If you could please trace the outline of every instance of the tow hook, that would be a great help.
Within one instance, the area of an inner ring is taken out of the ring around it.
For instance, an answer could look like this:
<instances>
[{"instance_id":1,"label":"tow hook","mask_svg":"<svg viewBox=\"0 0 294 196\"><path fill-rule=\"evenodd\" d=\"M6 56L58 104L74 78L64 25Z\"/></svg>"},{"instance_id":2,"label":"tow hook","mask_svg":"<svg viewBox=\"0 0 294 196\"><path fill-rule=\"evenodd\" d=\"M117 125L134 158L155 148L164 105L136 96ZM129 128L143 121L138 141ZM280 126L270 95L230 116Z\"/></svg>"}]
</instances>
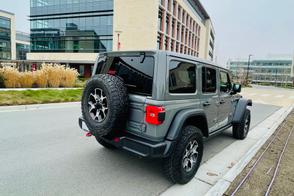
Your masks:
<instances>
[{"instance_id":1,"label":"tow hook","mask_svg":"<svg viewBox=\"0 0 294 196\"><path fill-rule=\"evenodd\" d=\"M85 136L87 137L91 137L93 135L89 132L87 132Z\"/></svg>"}]
</instances>

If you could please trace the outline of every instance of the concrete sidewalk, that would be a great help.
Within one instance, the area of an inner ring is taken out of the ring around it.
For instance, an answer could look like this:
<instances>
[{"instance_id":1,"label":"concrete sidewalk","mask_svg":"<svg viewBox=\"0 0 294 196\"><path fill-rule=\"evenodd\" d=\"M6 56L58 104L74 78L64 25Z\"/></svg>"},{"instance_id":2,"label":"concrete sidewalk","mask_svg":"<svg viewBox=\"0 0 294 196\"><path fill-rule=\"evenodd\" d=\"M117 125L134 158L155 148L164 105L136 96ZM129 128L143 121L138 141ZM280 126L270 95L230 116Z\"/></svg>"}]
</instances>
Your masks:
<instances>
[{"instance_id":1,"label":"concrete sidewalk","mask_svg":"<svg viewBox=\"0 0 294 196\"><path fill-rule=\"evenodd\" d=\"M290 107L285 107L279 110L265 120L250 131L247 138L242 141L236 141L216 155L203 164L202 164L197 173L194 179L189 183L185 185L175 185L170 188L161 194L164 196L191 195L195 196L198 195L222 195L230 185L236 177L244 168L250 161L262 146L284 120L287 116L292 110L293 106Z\"/></svg>"}]
</instances>

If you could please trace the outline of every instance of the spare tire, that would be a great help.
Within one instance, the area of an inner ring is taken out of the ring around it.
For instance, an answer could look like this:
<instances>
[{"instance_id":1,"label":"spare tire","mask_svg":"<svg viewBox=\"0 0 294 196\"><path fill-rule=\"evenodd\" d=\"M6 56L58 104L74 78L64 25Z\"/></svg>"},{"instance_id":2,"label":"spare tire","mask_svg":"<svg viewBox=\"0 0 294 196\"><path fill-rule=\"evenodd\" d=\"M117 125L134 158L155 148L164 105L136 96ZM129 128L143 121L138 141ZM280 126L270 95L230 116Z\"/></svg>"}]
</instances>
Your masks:
<instances>
[{"instance_id":1,"label":"spare tire","mask_svg":"<svg viewBox=\"0 0 294 196\"><path fill-rule=\"evenodd\" d=\"M83 93L82 100L82 114L86 124L90 130L93 135L100 137L105 136L109 136L114 134L114 132L122 130L125 126L127 113L128 103L128 98L127 89L122 79L108 74L100 74L93 77L87 82Z\"/></svg>"}]
</instances>

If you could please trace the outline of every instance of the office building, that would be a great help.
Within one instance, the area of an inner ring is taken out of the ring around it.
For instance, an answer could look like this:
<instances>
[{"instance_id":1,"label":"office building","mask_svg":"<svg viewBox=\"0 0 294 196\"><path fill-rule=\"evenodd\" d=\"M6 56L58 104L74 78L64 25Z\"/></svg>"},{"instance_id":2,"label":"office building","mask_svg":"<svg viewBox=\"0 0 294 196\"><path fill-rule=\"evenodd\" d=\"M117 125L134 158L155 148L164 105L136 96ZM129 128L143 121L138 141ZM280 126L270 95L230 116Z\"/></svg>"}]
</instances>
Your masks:
<instances>
[{"instance_id":1,"label":"office building","mask_svg":"<svg viewBox=\"0 0 294 196\"><path fill-rule=\"evenodd\" d=\"M16 38L15 27L15 15L12 13L6 11L0 10L0 60L7 60L16 59L16 46L15 42Z\"/></svg>"},{"instance_id":2,"label":"office building","mask_svg":"<svg viewBox=\"0 0 294 196\"><path fill-rule=\"evenodd\" d=\"M26 56L29 51L30 51L30 35L27 33L22 32L18 31L16 33L16 59L19 60L26 60Z\"/></svg>"},{"instance_id":3,"label":"office building","mask_svg":"<svg viewBox=\"0 0 294 196\"><path fill-rule=\"evenodd\" d=\"M15 15L12 13L6 11L0 10L0 61L17 60L25 60L26 58L26 53L28 53L30 48L30 38L29 34L23 32L19 32L15 30Z\"/></svg>"},{"instance_id":4,"label":"office building","mask_svg":"<svg viewBox=\"0 0 294 196\"><path fill-rule=\"evenodd\" d=\"M95 60L98 53L107 51L148 50L154 50L158 49L178 52L188 54L213 61L215 33L209 15L198 0L70 0L64 1L42 0L31 0L31 11L30 15L31 27L31 51L28 55L29 60L58 62L66 64L78 69L81 75L89 77Z\"/></svg>"},{"instance_id":5,"label":"office building","mask_svg":"<svg viewBox=\"0 0 294 196\"><path fill-rule=\"evenodd\" d=\"M294 62L292 58L275 59L269 58L271 59L262 59L260 60L256 59L250 62L249 71L249 80L253 83L275 84L279 85L288 84L292 84L294 75ZM244 80L247 76L248 60L229 60L228 64L236 80Z\"/></svg>"}]
</instances>

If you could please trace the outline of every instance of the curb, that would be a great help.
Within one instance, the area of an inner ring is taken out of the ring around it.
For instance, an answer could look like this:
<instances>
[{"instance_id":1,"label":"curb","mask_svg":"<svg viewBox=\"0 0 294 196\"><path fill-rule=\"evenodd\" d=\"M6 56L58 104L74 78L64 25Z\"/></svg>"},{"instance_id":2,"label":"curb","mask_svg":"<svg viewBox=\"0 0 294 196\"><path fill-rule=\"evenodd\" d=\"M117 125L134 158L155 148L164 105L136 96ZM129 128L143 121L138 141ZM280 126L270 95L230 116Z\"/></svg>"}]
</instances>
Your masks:
<instances>
[{"instance_id":1,"label":"curb","mask_svg":"<svg viewBox=\"0 0 294 196\"><path fill-rule=\"evenodd\" d=\"M64 108L68 108L80 106L80 102L67 102L65 103L59 103L41 104L26 105L12 106L1 106L0 109L0 113L9 112L14 112L27 111L38 110L53 109Z\"/></svg>"},{"instance_id":2,"label":"curb","mask_svg":"<svg viewBox=\"0 0 294 196\"><path fill-rule=\"evenodd\" d=\"M46 90L61 90L59 91L64 90L78 90L83 88L0 88L0 92L11 91L25 91L29 90L31 91Z\"/></svg>"},{"instance_id":3,"label":"curb","mask_svg":"<svg viewBox=\"0 0 294 196\"><path fill-rule=\"evenodd\" d=\"M262 138L258 140L258 142L250 148L246 154L225 174L222 178L218 180L216 184L204 195L208 196L212 196L210 195L216 196L223 195L237 176L239 175L260 149L272 135L280 125L286 118L290 113L293 109L294 107L293 105L289 107L284 107L268 118L265 120L273 123L267 123L267 125L271 125L272 126L267 126L268 130ZM256 125L258 126L253 129L259 130L263 128L262 125ZM281 115L277 118L274 117L276 113Z\"/></svg>"},{"instance_id":4,"label":"curb","mask_svg":"<svg viewBox=\"0 0 294 196\"><path fill-rule=\"evenodd\" d=\"M195 177L186 185L173 185L161 194L163 196L192 195L194 196L199 195L214 196L223 195L223 194L237 176L251 160L262 146L275 131L293 109L294 105L290 107L283 107L271 115L262 122L256 126L250 131L246 140L237 140L210 159L201 165Z\"/></svg>"}]
</instances>

